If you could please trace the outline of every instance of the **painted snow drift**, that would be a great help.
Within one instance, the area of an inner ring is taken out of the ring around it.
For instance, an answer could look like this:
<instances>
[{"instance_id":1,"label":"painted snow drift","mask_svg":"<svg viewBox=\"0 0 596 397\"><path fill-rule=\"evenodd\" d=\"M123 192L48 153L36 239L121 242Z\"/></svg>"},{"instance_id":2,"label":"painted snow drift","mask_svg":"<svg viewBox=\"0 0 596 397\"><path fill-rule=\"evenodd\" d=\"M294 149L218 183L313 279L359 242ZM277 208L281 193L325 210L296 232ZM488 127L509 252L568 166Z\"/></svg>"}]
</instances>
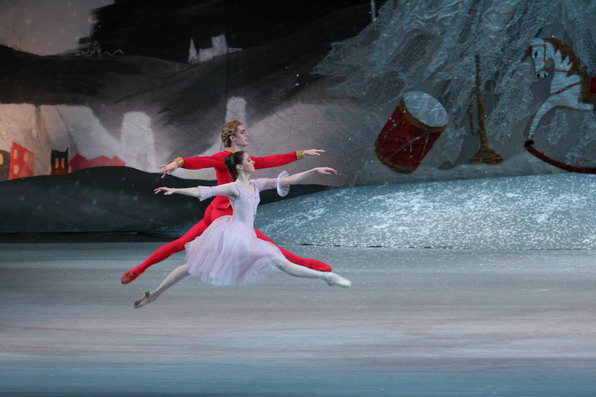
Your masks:
<instances>
[{"instance_id":1,"label":"painted snow drift","mask_svg":"<svg viewBox=\"0 0 596 397\"><path fill-rule=\"evenodd\" d=\"M334 189L266 205L261 208L254 225L280 244L286 243L331 246L406 248L444 248L496 250L541 249L596 249L596 207L594 203L596 180L593 176L578 174L544 175L373 186Z\"/></svg>"}]
</instances>

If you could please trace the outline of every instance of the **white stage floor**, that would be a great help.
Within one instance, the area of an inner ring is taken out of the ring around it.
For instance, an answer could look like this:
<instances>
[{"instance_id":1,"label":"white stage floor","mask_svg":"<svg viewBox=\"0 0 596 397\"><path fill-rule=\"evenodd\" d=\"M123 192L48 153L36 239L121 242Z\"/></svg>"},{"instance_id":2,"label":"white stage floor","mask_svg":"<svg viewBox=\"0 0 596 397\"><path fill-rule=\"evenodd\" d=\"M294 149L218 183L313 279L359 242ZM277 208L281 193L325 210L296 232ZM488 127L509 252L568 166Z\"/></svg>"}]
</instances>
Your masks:
<instances>
[{"instance_id":1,"label":"white stage floor","mask_svg":"<svg viewBox=\"0 0 596 397\"><path fill-rule=\"evenodd\" d=\"M335 270L353 281L352 289L333 288L318 280L292 278L281 272L260 285L245 287L213 287L188 277L147 307L134 311L132 303L143 291L154 288L170 270L185 260L181 253L151 268L131 285L120 285L119 276L151 253L160 243L0 244L0 393L5 395L196 394L229 395L400 395L457 396L470 395L593 396L596 392L596 252L587 250L519 251L480 251L441 249L368 249L301 246L287 247L299 255L321 259L333 265Z\"/></svg>"}]
</instances>

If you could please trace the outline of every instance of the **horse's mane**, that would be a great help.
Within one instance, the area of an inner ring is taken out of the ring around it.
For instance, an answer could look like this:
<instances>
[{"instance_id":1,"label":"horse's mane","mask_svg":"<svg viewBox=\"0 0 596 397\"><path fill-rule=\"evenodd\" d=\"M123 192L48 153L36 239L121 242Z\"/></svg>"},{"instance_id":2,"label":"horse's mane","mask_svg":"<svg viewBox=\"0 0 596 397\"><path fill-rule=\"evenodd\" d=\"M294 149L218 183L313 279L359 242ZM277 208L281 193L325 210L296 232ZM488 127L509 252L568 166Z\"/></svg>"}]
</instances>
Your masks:
<instances>
[{"instance_id":1,"label":"horse's mane","mask_svg":"<svg viewBox=\"0 0 596 397\"><path fill-rule=\"evenodd\" d=\"M567 77L573 74L577 74L584 77L585 73L580 69L580 63L571 46L565 44L562 40L554 38L545 38L544 40L552 45L555 51L560 51L562 60L569 58L572 64L571 69L567 73Z\"/></svg>"}]
</instances>

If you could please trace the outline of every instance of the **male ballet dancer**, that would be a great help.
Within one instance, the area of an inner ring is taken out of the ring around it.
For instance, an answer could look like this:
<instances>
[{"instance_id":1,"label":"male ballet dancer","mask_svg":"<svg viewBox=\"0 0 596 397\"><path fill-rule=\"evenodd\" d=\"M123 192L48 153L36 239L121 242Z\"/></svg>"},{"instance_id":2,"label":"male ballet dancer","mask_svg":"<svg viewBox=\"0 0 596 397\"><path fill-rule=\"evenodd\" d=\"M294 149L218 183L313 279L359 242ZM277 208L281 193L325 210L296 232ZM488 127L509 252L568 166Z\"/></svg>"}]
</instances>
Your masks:
<instances>
[{"instance_id":1,"label":"male ballet dancer","mask_svg":"<svg viewBox=\"0 0 596 397\"><path fill-rule=\"evenodd\" d=\"M226 166L224 161L227 156L236 151L243 150L248 144L248 134L244 126L239 121L235 120L225 124L222 130L221 139L225 147L224 151L210 156L206 156L183 158L178 157L170 163L160 167L160 172L165 175L170 174L178 168L194 169L215 168L218 185L234 182ZM137 278L149 267L184 249L185 244L193 240L198 236L216 219L224 215L232 215L232 208L227 196L217 196L209 205L205 211L204 218L200 221L181 237L159 248L141 264L125 272L121 278L121 284L128 284ZM259 169L283 166L299 159L303 159L305 155L320 155L324 150L315 149L303 150L288 153L262 157L251 157L254 161L255 169ZM283 248L278 247L286 258L292 263L320 271L329 272L333 269L327 264L317 260L299 257ZM257 238L276 244L256 228Z\"/></svg>"}]
</instances>

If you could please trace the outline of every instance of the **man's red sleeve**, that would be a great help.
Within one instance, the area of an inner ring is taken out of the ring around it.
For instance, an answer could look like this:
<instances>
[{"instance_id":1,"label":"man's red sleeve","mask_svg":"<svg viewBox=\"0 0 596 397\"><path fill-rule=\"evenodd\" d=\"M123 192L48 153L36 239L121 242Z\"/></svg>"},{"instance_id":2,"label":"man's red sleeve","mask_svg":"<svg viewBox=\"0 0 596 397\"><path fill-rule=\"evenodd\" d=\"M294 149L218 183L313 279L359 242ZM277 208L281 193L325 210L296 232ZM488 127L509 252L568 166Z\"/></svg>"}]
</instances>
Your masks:
<instances>
[{"instance_id":1,"label":"man's red sleeve","mask_svg":"<svg viewBox=\"0 0 596 397\"><path fill-rule=\"evenodd\" d=\"M225 165L224 161L225 155L223 156L219 153L209 156L203 156L191 157L183 158L183 164L179 167L187 169L193 169L216 168L221 167Z\"/></svg>"},{"instance_id":2,"label":"man's red sleeve","mask_svg":"<svg viewBox=\"0 0 596 397\"><path fill-rule=\"evenodd\" d=\"M275 167L283 166L299 159L304 157L297 152L291 152L289 153L282 154L260 157L251 157L255 164L255 169L259 169Z\"/></svg>"}]
</instances>

